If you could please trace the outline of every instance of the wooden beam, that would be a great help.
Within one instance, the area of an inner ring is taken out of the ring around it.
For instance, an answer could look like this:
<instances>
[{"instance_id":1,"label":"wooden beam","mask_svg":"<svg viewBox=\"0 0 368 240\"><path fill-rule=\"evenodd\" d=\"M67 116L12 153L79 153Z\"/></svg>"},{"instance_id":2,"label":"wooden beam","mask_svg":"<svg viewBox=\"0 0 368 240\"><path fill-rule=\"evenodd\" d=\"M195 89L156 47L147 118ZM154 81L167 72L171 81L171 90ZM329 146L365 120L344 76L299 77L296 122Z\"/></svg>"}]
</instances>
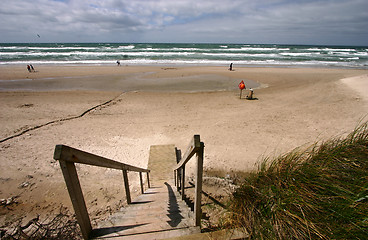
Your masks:
<instances>
[{"instance_id":1,"label":"wooden beam","mask_svg":"<svg viewBox=\"0 0 368 240\"><path fill-rule=\"evenodd\" d=\"M124 182L125 190L126 194L127 204L131 204L131 197L130 193L129 184L127 172L127 170L123 170L123 174Z\"/></svg>"},{"instance_id":2,"label":"wooden beam","mask_svg":"<svg viewBox=\"0 0 368 240\"><path fill-rule=\"evenodd\" d=\"M199 151L197 153L197 166L196 171L195 190L195 199L194 208L195 222L195 226L201 226L201 217L202 213L201 206L202 183L203 175L203 168L204 148L204 144L205 143L201 142Z\"/></svg>"},{"instance_id":3,"label":"wooden beam","mask_svg":"<svg viewBox=\"0 0 368 240\"><path fill-rule=\"evenodd\" d=\"M63 160L59 161L67 187L72 203L76 216L78 223L80 226L82 234L84 239L89 239L89 236L92 230L92 226L91 225L90 220L84 199L82 191L75 166L73 162L67 162Z\"/></svg>"},{"instance_id":4,"label":"wooden beam","mask_svg":"<svg viewBox=\"0 0 368 240\"><path fill-rule=\"evenodd\" d=\"M69 162L79 163L96 166L115 169L122 170L134 171L139 172L149 172L149 170L147 169L140 168L119 162L109 159L93 154L73 148L68 146L62 145L56 145L54 153L54 160L63 160Z\"/></svg>"}]
</instances>

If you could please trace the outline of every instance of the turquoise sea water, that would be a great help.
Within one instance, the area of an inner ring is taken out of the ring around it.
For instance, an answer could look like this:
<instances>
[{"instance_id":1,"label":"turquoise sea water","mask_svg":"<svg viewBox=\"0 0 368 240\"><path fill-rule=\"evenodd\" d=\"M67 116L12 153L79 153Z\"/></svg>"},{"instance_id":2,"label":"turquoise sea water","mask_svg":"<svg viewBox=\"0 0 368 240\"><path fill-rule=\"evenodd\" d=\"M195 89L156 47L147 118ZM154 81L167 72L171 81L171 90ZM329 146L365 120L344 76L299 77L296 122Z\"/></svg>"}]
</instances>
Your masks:
<instances>
[{"instance_id":1,"label":"turquoise sea water","mask_svg":"<svg viewBox=\"0 0 368 240\"><path fill-rule=\"evenodd\" d=\"M238 44L174 44L152 43L52 43L43 44L41 43L30 44L0 44L0 65L32 64L37 65L43 64L72 65L84 64L95 65L115 64L118 59L122 65L207 65L226 66L233 62L234 66L279 66L355 68L368 69L368 47L338 46L276 45Z\"/></svg>"}]
</instances>

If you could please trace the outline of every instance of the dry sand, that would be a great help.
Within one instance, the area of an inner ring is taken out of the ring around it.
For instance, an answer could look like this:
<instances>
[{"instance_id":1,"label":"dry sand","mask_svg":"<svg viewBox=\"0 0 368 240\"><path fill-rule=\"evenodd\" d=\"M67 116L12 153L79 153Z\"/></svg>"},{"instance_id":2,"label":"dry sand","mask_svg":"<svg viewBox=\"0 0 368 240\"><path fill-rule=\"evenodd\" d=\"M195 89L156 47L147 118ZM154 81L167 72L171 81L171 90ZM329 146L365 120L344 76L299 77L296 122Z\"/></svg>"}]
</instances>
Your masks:
<instances>
[{"instance_id":1,"label":"dry sand","mask_svg":"<svg viewBox=\"0 0 368 240\"><path fill-rule=\"evenodd\" d=\"M307 146L319 140L347 134L362 121L366 120L368 111L368 70L271 68L236 68L232 72L220 67L180 67L176 68L123 66L119 67L100 66L60 67L42 66L34 73L28 73L24 67L4 67L0 68L0 142L0 198L16 197L16 203L0 207L0 226L6 226L20 218L24 222L38 214L45 216L54 214L62 206L72 208L59 165L53 158L55 144L64 144L132 165L146 168L150 145L173 144L184 151L193 134L200 134L205 146L205 168L206 172L217 171L225 173L255 170L262 156L277 155L302 145ZM95 220L122 206L125 199L121 172L85 166L77 166L91 219ZM237 84L244 79L248 86L255 87L256 100L252 100L240 99ZM86 110L112 99L112 102L96 109L80 118L44 125L51 121L80 115ZM137 174L131 173L133 192L137 191ZM15 137L4 140L34 126L44 126Z\"/></svg>"}]
</instances>

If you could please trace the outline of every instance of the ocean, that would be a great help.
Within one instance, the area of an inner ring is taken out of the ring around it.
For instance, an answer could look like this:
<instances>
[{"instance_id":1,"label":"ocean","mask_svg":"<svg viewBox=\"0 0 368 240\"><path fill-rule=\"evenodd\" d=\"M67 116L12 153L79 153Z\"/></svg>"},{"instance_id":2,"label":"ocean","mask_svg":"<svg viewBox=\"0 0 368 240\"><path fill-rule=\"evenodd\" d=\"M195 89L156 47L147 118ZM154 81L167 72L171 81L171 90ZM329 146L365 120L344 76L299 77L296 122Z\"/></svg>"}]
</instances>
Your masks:
<instances>
[{"instance_id":1,"label":"ocean","mask_svg":"<svg viewBox=\"0 0 368 240\"><path fill-rule=\"evenodd\" d=\"M195 65L226 66L233 62L234 66L258 66L313 67L346 68L368 69L368 47L338 46L276 45L244 44L182 44L176 43L172 44L156 43L33 43L25 44L0 43L0 65L25 65L29 64L38 65L78 65L82 64L97 65L116 64L118 59L122 65Z\"/></svg>"}]
</instances>

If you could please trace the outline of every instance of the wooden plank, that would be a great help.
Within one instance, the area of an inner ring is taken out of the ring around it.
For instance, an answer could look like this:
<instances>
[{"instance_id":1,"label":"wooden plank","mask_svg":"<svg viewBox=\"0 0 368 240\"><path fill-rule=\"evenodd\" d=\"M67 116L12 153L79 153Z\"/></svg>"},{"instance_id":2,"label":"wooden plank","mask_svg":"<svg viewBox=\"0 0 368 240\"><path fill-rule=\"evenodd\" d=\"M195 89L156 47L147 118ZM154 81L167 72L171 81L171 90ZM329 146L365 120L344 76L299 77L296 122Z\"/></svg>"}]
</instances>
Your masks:
<instances>
[{"instance_id":1,"label":"wooden plank","mask_svg":"<svg viewBox=\"0 0 368 240\"><path fill-rule=\"evenodd\" d=\"M197 163L196 174L195 187L195 201L194 206L195 222L195 226L201 226L201 217L202 213L201 208L201 200L202 188L203 170L203 166L204 148L204 144L205 143L201 142L199 151L197 153Z\"/></svg>"},{"instance_id":2,"label":"wooden plank","mask_svg":"<svg viewBox=\"0 0 368 240\"><path fill-rule=\"evenodd\" d=\"M126 170L140 172L148 172L150 170L136 167L126 164L109 159L93 154L73 148L68 146L62 145L56 145L54 153L54 160L63 160L69 162L79 163L96 166L109 168L121 170Z\"/></svg>"},{"instance_id":3,"label":"wooden plank","mask_svg":"<svg viewBox=\"0 0 368 240\"><path fill-rule=\"evenodd\" d=\"M125 190L126 194L127 204L131 204L131 197L130 193L129 184L127 172L127 170L123 170L123 174L124 182Z\"/></svg>"},{"instance_id":4,"label":"wooden plank","mask_svg":"<svg viewBox=\"0 0 368 240\"><path fill-rule=\"evenodd\" d=\"M89 234L91 233L92 229L88 213L80 184L77 173L74 163L61 160L59 161L62 171L72 203L76 216L78 223L80 226L82 234L84 239L89 239Z\"/></svg>"},{"instance_id":5,"label":"wooden plank","mask_svg":"<svg viewBox=\"0 0 368 240\"><path fill-rule=\"evenodd\" d=\"M180 161L175 168L175 169L179 169L180 168L189 161L192 156L197 152L200 147L200 135L194 135L194 136L187 148L186 152L185 153Z\"/></svg>"}]
</instances>

